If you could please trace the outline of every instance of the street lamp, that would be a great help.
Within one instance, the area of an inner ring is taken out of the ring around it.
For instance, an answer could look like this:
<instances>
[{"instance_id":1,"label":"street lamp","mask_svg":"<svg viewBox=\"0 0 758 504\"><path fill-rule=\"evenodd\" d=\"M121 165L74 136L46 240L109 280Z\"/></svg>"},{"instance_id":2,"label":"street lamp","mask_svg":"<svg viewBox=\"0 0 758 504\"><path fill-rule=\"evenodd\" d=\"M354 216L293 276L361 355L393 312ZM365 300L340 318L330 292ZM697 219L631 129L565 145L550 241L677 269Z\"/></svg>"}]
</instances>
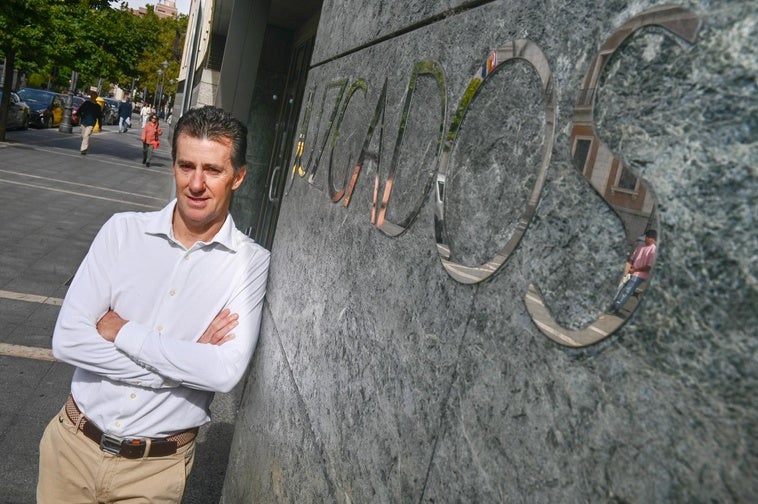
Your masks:
<instances>
[{"instance_id":1,"label":"street lamp","mask_svg":"<svg viewBox=\"0 0 758 504\"><path fill-rule=\"evenodd\" d=\"M132 80L130 92L132 99L133 102L137 101L136 100L137 90L137 86L139 79L139 77L133 77Z\"/></svg>"},{"instance_id":2,"label":"street lamp","mask_svg":"<svg viewBox=\"0 0 758 504\"><path fill-rule=\"evenodd\" d=\"M72 122L71 124L72 117L73 95L76 88L78 76L78 72L72 71L68 93L65 100L63 117L59 127L59 132L68 133L72 133Z\"/></svg>"},{"instance_id":3,"label":"street lamp","mask_svg":"<svg viewBox=\"0 0 758 504\"><path fill-rule=\"evenodd\" d=\"M156 86L156 94L158 95L158 99L156 109L156 113L160 112L161 106L161 101L163 92L163 88L165 83L165 74L167 69L169 65L168 61L164 60L162 64L161 63L162 68L158 70L158 80L160 84Z\"/></svg>"},{"instance_id":4,"label":"street lamp","mask_svg":"<svg viewBox=\"0 0 758 504\"><path fill-rule=\"evenodd\" d=\"M167 97L167 101L166 105L170 108L171 108L175 91L174 87L177 81L176 79L172 78L169 81L170 89L169 87L169 92Z\"/></svg>"},{"instance_id":5,"label":"street lamp","mask_svg":"<svg viewBox=\"0 0 758 504\"><path fill-rule=\"evenodd\" d=\"M155 105L156 111L160 107L159 92L161 88L161 83L163 75L163 70L161 69L157 69L158 77L156 83L156 88L153 103L154 107Z\"/></svg>"}]
</instances>

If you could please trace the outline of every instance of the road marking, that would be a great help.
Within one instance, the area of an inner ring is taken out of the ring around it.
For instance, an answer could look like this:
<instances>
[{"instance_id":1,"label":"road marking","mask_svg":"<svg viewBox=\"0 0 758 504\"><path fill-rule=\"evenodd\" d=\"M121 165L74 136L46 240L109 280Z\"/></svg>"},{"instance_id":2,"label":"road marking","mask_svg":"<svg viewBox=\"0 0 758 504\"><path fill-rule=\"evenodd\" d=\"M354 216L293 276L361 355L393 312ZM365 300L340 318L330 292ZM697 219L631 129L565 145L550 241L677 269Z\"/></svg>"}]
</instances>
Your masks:
<instances>
[{"instance_id":1,"label":"road marking","mask_svg":"<svg viewBox=\"0 0 758 504\"><path fill-rule=\"evenodd\" d=\"M53 305L58 306L62 306L63 299L37 295L0 290L0 298L7 299Z\"/></svg>"},{"instance_id":2,"label":"road marking","mask_svg":"<svg viewBox=\"0 0 758 504\"><path fill-rule=\"evenodd\" d=\"M10 344L0 343L0 356L6 356L17 357L38 360L57 362L57 360L53 357L51 349Z\"/></svg>"},{"instance_id":3,"label":"road marking","mask_svg":"<svg viewBox=\"0 0 758 504\"><path fill-rule=\"evenodd\" d=\"M96 186L67 181L61 179L57 179L13 171L0 169L0 172L15 175L46 180L58 183L73 185L87 188L96 189L102 191L107 191L143 198L151 199L163 202L167 201L165 197L157 197L145 195Z\"/></svg>"},{"instance_id":4,"label":"road marking","mask_svg":"<svg viewBox=\"0 0 758 504\"><path fill-rule=\"evenodd\" d=\"M170 159L168 169L160 170L137 165L131 165L121 162L112 161L102 156L97 156L97 162L104 164L108 164L122 168L126 166L141 170L160 174L173 176L173 172L171 169L171 164ZM33 147L31 148L34 150L60 155L65 155L71 157L81 158L81 154L73 154L67 149L49 149ZM89 159L93 159L91 155Z\"/></svg>"},{"instance_id":5,"label":"road marking","mask_svg":"<svg viewBox=\"0 0 758 504\"><path fill-rule=\"evenodd\" d=\"M98 196L59 189L52 188L39 185L25 183L4 179L0 179L1 182L39 189L62 193L84 197L120 203L156 210L160 210L164 206L158 206L138 203L130 201Z\"/></svg>"},{"instance_id":6,"label":"road marking","mask_svg":"<svg viewBox=\"0 0 758 504\"><path fill-rule=\"evenodd\" d=\"M50 153L57 155L62 155L70 157L81 158L81 155L77 153L72 153L70 149L56 148L48 148L38 147L25 143L14 141L13 143L9 142L0 142L0 148L19 148ZM98 156L97 161L104 164L108 164L124 168L126 166L140 170L168 176L173 176L172 166L172 162L169 158L167 169L156 169L138 165L132 165L121 162L116 162L104 157ZM61 137L53 140L65 140L69 137ZM156 150L156 152L163 152L163 148ZM107 134L113 133L109 131Z\"/></svg>"}]
</instances>

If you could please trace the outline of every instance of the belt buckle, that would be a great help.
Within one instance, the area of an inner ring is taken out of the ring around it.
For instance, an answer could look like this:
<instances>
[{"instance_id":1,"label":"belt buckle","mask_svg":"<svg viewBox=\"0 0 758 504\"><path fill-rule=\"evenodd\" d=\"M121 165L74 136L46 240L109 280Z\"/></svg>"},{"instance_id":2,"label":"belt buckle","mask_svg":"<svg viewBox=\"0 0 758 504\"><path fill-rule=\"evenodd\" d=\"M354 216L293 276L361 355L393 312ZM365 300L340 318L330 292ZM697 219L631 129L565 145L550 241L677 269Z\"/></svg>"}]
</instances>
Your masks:
<instances>
[{"instance_id":1,"label":"belt buckle","mask_svg":"<svg viewBox=\"0 0 758 504\"><path fill-rule=\"evenodd\" d=\"M99 445L100 449L105 452L114 455L120 455L121 448L124 438L111 434L107 433L103 433Z\"/></svg>"}]
</instances>

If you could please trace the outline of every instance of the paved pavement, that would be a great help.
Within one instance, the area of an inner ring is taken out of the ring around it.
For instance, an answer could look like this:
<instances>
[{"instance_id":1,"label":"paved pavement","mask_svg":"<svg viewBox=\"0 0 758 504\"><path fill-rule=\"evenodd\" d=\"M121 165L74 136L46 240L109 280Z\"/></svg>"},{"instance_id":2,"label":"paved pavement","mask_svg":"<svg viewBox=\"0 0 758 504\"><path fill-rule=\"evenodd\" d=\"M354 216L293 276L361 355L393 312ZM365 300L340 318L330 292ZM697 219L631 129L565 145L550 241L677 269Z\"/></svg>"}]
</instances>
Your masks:
<instances>
[{"instance_id":1,"label":"paved pavement","mask_svg":"<svg viewBox=\"0 0 758 504\"><path fill-rule=\"evenodd\" d=\"M113 213L123 211L147 211L161 208L171 197L172 182L168 132L155 154L150 169L141 165L141 145L138 128L119 135L117 126L109 126L92 136L87 156L79 154L79 128L75 127L72 134L61 133L56 129L6 132L6 141L0 143L0 324L0 445L3 449L0 459L0 504L27 504L35 502L39 440L46 425L67 398L73 367L51 359L50 339L60 305L71 279L98 229ZM213 404L214 421L200 431L195 466L185 495L184 504L219 502L233 428L234 416L240 393L239 388L229 394L217 394Z\"/></svg>"}]
</instances>

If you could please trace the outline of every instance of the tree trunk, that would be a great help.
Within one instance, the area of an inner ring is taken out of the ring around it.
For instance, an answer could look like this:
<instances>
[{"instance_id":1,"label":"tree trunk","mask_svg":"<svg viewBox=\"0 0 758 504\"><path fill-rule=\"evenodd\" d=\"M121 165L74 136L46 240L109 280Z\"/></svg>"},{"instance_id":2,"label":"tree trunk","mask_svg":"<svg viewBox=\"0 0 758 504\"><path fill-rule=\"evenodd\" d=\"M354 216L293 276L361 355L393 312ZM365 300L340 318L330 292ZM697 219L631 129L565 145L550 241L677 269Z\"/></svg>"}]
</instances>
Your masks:
<instances>
[{"instance_id":1,"label":"tree trunk","mask_svg":"<svg viewBox=\"0 0 758 504\"><path fill-rule=\"evenodd\" d=\"M5 54L5 61L3 87L2 98L0 101L0 141L5 141L6 126L12 89L13 85L13 74L15 66L15 50L11 49L6 49Z\"/></svg>"}]
</instances>

